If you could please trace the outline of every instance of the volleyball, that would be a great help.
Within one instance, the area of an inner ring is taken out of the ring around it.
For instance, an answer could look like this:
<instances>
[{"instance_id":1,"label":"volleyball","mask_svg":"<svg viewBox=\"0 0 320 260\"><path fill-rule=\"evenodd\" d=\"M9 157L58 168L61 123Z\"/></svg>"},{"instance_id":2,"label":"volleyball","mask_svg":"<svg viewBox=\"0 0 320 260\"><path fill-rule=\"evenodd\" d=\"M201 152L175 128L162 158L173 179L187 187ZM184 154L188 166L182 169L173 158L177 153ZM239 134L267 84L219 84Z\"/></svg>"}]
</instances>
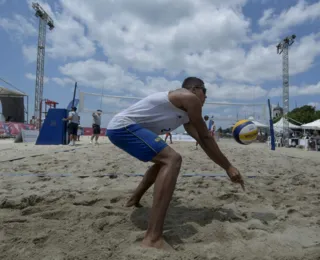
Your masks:
<instances>
[{"instance_id":1,"label":"volleyball","mask_svg":"<svg viewBox=\"0 0 320 260\"><path fill-rule=\"evenodd\" d=\"M233 137L238 143L243 145L247 145L251 143L257 139L258 133L258 129L257 127L252 121L248 120L240 120L233 126L232 133Z\"/></svg>"}]
</instances>

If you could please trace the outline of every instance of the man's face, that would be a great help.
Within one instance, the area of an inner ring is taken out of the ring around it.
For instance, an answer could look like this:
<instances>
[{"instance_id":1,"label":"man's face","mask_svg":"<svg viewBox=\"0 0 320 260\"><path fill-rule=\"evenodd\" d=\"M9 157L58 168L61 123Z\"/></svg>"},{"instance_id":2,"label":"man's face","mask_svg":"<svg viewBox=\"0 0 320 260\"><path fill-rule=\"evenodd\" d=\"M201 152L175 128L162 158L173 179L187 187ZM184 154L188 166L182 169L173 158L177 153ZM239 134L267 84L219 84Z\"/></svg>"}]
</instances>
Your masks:
<instances>
[{"instance_id":1,"label":"man's face","mask_svg":"<svg viewBox=\"0 0 320 260\"><path fill-rule=\"evenodd\" d=\"M204 119L206 121L208 121L209 117L207 116L205 116Z\"/></svg>"},{"instance_id":2,"label":"man's face","mask_svg":"<svg viewBox=\"0 0 320 260\"><path fill-rule=\"evenodd\" d=\"M207 97L206 95L206 91L207 91L205 87L203 85L201 86L196 86L194 87L194 91L193 91L195 95L199 98L202 104L202 106L203 106Z\"/></svg>"}]
</instances>

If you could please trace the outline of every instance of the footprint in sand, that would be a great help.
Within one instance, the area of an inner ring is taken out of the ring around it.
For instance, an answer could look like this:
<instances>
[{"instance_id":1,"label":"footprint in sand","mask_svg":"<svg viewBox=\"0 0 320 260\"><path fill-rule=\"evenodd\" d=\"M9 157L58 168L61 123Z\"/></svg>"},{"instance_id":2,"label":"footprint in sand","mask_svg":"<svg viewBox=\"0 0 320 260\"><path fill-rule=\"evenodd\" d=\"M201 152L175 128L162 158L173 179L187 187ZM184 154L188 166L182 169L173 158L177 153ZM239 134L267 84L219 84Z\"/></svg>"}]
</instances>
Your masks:
<instances>
[{"instance_id":1,"label":"footprint in sand","mask_svg":"<svg viewBox=\"0 0 320 260\"><path fill-rule=\"evenodd\" d=\"M53 211L48 211L41 214L40 213L40 217L44 219L59 220L64 218L70 211L68 212L69 211L55 210L51 210Z\"/></svg>"},{"instance_id":2,"label":"footprint in sand","mask_svg":"<svg viewBox=\"0 0 320 260\"><path fill-rule=\"evenodd\" d=\"M101 200L102 199L94 198L95 199L89 198L80 198L76 199L73 203L73 205L80 206L92 206L97 203L97 202Z\"/></svg>"},{"instance_id":3,"label":"footprint in sand","mask_svg":"<svg viewBox=\"0 0 320 260\"><path fill-rule=\"evenodd\" d=\"M34 206L32 207L28 207L22 210L21 213L22 216L26 216L38 213L47 209L43 207Z\"/></svg>"},{"instance_id":4,"label":"footprint in sand","mask_svg":"<svg viewBox=\"0 0 320 260\"><path fill-rule=\"evenodd\" d=\"M48 240L49 236L47 235L42 235L44 236L40 236L33 239L32 242L37 246L41 246Z\"/></svg>"},{"instance_id":5,"label":"footprint in sand","mask_svg":"<svg viewBox=\"0 0 320 260\"><path fill-rule=\"evenodd\" d=\"M103 218L111 216L126 216L126 213L119 211L105 211L101 212L97 214L96 213L96 218ZM112 207L109 208L112 209Z\"/></svg>"},{"instance_id":6,"label":"footprint in sand","mask_svg":"<svg viewBox=\"0 0 320 260\"><path fill-rule=\"evenodd\" d=\"M119 197L115 197L111 199L110 198L110 203L112 203L113 204L118 202L123 199L122 197L118 196Z\"/></svg>"},{"instance_id":7,"label":"footprint in sand","mask_svg":"<svg viewBox=\"0 0 320 260\"><path fill-rule=\"evenodd\" d=\"M38 203L44 200L44 198L36 195L30 195L32 196L25 197L20 200L21 201L15 200L11 200L5 199L0 202L0 208L15 209L22 209L26 208L30 206L34 206Z\"/></svg>"}]
</instances>

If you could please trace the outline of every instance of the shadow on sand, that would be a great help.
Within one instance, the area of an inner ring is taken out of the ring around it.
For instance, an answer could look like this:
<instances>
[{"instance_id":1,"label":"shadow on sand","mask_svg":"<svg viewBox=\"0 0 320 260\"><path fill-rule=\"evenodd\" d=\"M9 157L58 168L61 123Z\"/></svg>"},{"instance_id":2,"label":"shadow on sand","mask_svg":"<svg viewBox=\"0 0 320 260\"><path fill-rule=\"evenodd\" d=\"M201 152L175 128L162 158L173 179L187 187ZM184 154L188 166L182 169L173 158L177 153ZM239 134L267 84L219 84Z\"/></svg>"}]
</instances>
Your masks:
<instances>
[{"instance_id":1,"label":"shadow on sand","mask_svg":"<svg viewBox=\"0 0 320 260\"><path fill-rule=\"evenodd\" d=\"M166 239L169 244L174 245L181 244L183 243L182 239L187 239L198 233L198 230L191 224L194 223L203 227L209 224L214 220L217 220L222 222L226 221L233 222L241 222L246 221L241 217L236 215L233 210L229 209L217 208L188 208L183 206L176 202L171 202L165 221L164 230L164 235ZM150 210L150 208L136 208L131 215L131 220L134 225L138 228L142 230L146 230L148 226L148 222Z\"/></svg>"}]
</instances>

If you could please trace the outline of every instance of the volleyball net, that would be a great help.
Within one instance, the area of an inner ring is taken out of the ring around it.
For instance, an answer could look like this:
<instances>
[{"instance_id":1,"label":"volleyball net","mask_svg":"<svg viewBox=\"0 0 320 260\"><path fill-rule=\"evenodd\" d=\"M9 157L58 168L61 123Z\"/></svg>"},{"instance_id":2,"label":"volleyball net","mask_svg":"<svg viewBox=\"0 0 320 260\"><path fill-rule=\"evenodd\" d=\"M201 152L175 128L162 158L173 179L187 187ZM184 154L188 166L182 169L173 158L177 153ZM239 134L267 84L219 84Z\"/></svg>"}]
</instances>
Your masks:
<instances>
[{"instance_id":1,"label":"volleyball net","mask_svg":"<svg viewBox=\"0 0 320 260\"><path fill-rule=\"evenodd\" d=\"M267 111L267 104L259 103L242 103L220 102L216 102L207 100L203 108L203 116L208 115L210 119L214 120L217 129L221 127L223 129L231 127L236 121L244 119L249 119L257 121L263 124L268 124ZM99 109L103 110L103 114L110 118L117 113L142 99L144 97L126 96L117 96L100 94L96 93L80 92L79 95L79 104L78 111L82 113L91 113Z\"/></svg>"}]
</instances>

